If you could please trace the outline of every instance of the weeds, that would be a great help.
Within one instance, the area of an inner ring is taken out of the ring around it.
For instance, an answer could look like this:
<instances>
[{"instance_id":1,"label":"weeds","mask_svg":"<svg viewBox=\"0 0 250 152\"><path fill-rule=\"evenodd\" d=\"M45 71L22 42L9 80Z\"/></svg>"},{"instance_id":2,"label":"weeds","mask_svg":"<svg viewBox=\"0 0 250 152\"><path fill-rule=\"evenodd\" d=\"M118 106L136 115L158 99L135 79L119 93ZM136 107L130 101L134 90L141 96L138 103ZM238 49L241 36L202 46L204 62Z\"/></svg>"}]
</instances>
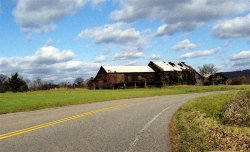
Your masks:
<instances>
[{"instance_id":1,"label":"weeds","mask_svg":"<svg viewBox=\"0 0 250 152\"><path fill-rule=\"evenodd\" d=\"M224 124L224 113L227 105L235 106L232 103L232 98L234 102L236 98L244 99L249 97L249 93L242 92L236 95L235 91L218 95L213 95L199 98L187 103L179 109L173 118L171 126L171 142L173 146L173 151L224 151L250 151L250 128L248 127ZM241 108L236 108L238 113L241 113ZM240 104L241 107L246 107L244 106ZM235 101L239 102L238 100Z\"/></svg>"},{"instance_id":2,"label":"weeds","mask_svg":"<svg viewBox=\"0 0 250 152\"><path fill-rule=\"evenodd\" d=\"M226 105L223 111L223 119L226 124L237 125L241 126L245 126L250 127L250 91L243 91L241 92L240 92L231 100L229 104Z\"/></svg>"}]
</instances>

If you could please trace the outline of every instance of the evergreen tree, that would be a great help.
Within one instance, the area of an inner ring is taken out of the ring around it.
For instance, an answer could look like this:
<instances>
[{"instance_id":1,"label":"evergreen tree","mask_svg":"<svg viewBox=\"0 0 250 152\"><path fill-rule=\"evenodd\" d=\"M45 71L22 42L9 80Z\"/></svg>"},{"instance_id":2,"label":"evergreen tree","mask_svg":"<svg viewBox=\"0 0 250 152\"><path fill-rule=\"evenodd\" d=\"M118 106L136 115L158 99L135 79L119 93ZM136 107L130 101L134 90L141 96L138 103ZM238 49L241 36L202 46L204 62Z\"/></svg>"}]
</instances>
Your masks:
<instances>
[{"instance_id":1,"label":"evergreen tree","mask_svg":"<svg viewBox=\"0 0 250 152\"><path fill-rule=\"evenodd\" d=\"M11 78L9 78L9 87L11 91L16 92L21 92L28 91L28 87L26 83L23 79L19 77L18 73L14 73L16 74L11 75Z\"/></svg>"}]
</instances>

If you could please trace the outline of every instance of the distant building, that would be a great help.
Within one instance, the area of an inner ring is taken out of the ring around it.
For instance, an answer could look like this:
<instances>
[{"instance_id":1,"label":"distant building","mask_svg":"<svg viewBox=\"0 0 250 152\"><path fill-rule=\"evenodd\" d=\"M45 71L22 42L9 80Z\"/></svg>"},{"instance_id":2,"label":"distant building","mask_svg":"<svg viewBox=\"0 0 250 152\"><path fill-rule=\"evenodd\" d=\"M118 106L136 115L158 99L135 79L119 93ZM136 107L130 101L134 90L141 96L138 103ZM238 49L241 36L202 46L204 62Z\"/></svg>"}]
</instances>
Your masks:
<instances>
[{"instance_id":1,"label":"distant building","mask_svg":"<svg viewBox=\"0 0 250 152\"><path fill-rule=\"evenodd\" d=\"M98 89L125 88L149 87L160 87L166 85L176 85L180 84L191 85L203 85L204 81L203 77L198 73L191 67L187 65L183 62L151 62L146 66L101 66L97 74L92 83L94 88Z\"/></svg>"},{"instance_id":2,"label":"distant building","mask_svg":"<svg viewBox=\"0 0 250 152\"><path fill-rule=\"evenodd\" d=\"M205 78L205 80L204 84L207 85L223 85L227 84L227 82L228 78L221 73L216 73L214 74L209 76Z\"/></svg>"}]
</instances>

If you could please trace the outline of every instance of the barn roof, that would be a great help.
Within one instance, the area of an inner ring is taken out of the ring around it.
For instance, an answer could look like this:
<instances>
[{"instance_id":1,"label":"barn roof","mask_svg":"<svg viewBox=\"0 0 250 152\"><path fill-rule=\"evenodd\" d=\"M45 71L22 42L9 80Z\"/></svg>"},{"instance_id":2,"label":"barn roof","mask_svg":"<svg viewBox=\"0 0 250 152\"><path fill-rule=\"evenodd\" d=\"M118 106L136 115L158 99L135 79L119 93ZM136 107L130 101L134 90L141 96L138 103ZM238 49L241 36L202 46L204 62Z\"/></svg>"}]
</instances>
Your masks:
<instances>
[{"instance_id":1,"label":"barn roof","mask_svg":"<svg viewBox=\"0 0 250 152\"><path fill-rule=\"evenodd\" d=\"M159 67L161 70L166 71L181 71L190 69L189 65L188 67L184 62L164 62L166 61L156 62L152 61L152 63Z\"/></svg>"},{"instance_id":2,"label":"barn roof","mask_svg":"<svg viewBox=\"0 0 250 152\"><path fill-rule=\"evenodd\" d=\"M137 73L141 72L145 73L150 72L156 72L153 69L148 66L102 66L107 73Z\"/></svg>"}]
</instances>

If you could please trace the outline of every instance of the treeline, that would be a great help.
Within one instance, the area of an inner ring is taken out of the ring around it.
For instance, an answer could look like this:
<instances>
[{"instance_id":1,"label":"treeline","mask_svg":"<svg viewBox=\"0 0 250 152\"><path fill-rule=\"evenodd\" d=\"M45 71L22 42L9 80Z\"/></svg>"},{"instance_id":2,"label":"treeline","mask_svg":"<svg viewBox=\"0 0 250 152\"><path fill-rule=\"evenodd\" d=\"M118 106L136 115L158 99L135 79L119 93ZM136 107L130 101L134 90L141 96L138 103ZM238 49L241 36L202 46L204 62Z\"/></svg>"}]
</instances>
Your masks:
<instances>
[{"instance_id":1,"label":"treeline","mask_svg":"<svg viewBox=\"0 0 250 152\"><path fill-rule=\"evenodd\" d=\"M79 77L75 79L73 83L69 82L63 82L56 84L52 82L43 81L41 78L38 78L34 80L25 79L17 73L14 73L9 77L3 74L0 74L0 93L4 93L8 91L17 92L23 92L41 90L46 90L62 88L68 88L72 89L79 88L89 88L90 81L94 78L92 78L85 80L83 78Z\"/></svg>"}]
</instances>

